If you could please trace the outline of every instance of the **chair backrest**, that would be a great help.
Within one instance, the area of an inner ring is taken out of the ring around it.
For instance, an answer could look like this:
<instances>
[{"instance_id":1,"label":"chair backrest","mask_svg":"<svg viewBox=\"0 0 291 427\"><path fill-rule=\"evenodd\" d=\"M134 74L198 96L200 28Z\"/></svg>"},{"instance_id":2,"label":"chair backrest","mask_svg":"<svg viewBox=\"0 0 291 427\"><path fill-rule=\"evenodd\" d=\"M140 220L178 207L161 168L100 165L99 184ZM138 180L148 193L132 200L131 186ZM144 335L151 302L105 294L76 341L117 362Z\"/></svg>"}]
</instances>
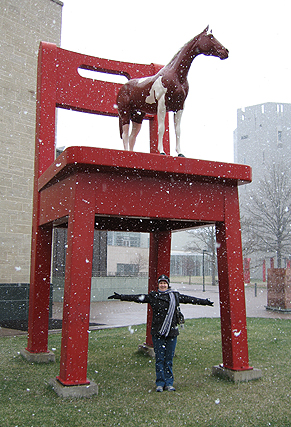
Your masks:
<instances>
[{"instance_id":1,"label":"chair backrest","mask_svg":"<svg viewBox=\"0 0 291 427\"><path fill-rule=\"evenodd\" d=\"M117 83L82 77L78 70L83 69L105 73L125 76L129 79L145 77L156 74L162 66L154 65L136 64L110 60L81 54L62 49L51 43L41 42L39 50L37 94L35 168L37 179L55 159L55 137L56 107L102 115L117 116L116 101L117 93L122 85Z\"/></svg>"}]
</instances>

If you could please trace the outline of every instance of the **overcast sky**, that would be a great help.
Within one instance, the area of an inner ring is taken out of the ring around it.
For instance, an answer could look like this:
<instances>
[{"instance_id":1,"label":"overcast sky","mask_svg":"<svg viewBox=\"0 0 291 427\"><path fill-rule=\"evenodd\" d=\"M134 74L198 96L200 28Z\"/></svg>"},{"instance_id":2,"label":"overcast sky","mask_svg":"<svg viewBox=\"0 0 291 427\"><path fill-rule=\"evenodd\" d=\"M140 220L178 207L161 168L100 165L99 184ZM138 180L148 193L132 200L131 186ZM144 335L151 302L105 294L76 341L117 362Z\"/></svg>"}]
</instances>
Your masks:
<instances>
[{"instance_id":1,"label":"overcast sky","mask_svg":"<svg viewBox=\"0 0 291 427\"><path fill-rule=\"evenodd\" d=\"M291 34L290 28L291 6L290 0L278 0L274 3L261 0L209 0L205 1L187 0L172 1L168 0L127 1L115 0L102 1L94 0L64 0L61 48L100 57L131 62L167 64L178 50L188 41L198 34L209 24L215 37L230 51L229 58L224 61L216 58L201 55L194 59L188 75L190 90L185 106L182 121L182 152L188 157L229 162L233 161L233 132L236 127L237 108L268 102L291 103L291 50L290 46ZM58 146L67 145L86 145L122 149L123 145L119 136L118 121L114 118L103 118L81 113L82 121L76 120L80 113L65 112L59 116ZM148 124L144 121L142 133L135 147L136 151L149 151L148 136ZM172 131L171 144L171 154L175 156L175 139Z\"/></svg>"}]
</instances>

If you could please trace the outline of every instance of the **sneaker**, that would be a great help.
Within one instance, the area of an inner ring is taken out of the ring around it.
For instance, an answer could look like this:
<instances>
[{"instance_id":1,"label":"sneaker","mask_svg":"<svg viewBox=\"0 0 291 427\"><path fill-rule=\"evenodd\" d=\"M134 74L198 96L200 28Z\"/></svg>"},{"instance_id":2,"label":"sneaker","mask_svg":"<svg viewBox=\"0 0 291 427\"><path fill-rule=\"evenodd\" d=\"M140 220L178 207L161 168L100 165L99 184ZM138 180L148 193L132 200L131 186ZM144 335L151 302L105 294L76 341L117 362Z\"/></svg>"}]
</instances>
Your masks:
<instances>
[{"instance_id":1,"label":"sneaker","mask_svg":"<svg viewBox=\"0 0 291 427\"><path fill-rule=\"evenodd\" d=\"M157 386L156 388L156 392L163 392L163 387L161 386Z\"/></svg>"},{"instance_id":2,"label":"sneaker","mask_svg":"<svg viewBox=\"0 0 291 427\"><path fill-rule=\"evenodd\" d=\"M173 386L169 385L171 386L165 386L164 390L165 389L167 391L176 391L176 390Z\"/></svg>"}]
</instances>

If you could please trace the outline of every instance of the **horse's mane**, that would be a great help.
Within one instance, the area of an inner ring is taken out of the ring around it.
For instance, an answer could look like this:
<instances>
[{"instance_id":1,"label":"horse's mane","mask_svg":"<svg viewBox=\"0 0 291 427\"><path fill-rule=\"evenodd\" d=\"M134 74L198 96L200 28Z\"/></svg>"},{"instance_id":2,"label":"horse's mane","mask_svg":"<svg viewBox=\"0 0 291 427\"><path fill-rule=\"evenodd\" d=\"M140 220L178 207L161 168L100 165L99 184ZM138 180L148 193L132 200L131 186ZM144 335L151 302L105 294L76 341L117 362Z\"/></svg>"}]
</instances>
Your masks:
<instances>
[{"instance_id":1,"label":"horse's mane","mask_svg":"<svg viewBox=\"0 0 291 427\"><path fill-rule=\"evenodd\" d=\"M195 43L198 39L202 33L196 36L192 39L183 45L182 49L181 47L180 49L173 57L168 64L169 65L175 62L176 59L181 52L182 51L188 46L191 44L191 45Z\"/></svg>"}]
</instances>

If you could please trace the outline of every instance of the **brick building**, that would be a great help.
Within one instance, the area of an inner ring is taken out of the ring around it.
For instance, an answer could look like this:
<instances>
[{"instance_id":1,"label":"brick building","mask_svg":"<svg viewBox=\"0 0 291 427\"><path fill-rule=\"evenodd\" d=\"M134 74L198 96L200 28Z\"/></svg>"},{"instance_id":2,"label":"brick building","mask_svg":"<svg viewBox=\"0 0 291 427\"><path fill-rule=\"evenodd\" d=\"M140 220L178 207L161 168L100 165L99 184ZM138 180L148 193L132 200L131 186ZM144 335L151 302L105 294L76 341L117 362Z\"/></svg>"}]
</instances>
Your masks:
<instances>
[{"instance_id":1,"label":"brick building","mask_svg":"<svg viewBox=\"0 0 291 427\"><path fill-rule=\"evenodd\" d=\"M37 62L39 42L43 40L60 45L61 33L62 9L63 3L58 0L2 0L0 11L0 142L0 210L1 214L0 233L0 311L1 319L11 317L13 312L18 313L18 318L25 318L27 314L28 287L30 272L30 261L34 159Z\"/></svg>"},{"instance_id":2,"label":"brick building","mask_svg":"<svg viewBox=\"0 0 291 427\"><path fill-rule=\"evenodd\" d=\"M0 236L1 243L0 260L0 283L29 283L32 210L32 198L34 166L35 104L38 46L41 40L55 43L60 46L61 30L62 8L63 3L58 0L2 0L0 11L0 44L0 91L1 160L0 167L0 205L1 213Z\"/></svg>"}]
</instances>

